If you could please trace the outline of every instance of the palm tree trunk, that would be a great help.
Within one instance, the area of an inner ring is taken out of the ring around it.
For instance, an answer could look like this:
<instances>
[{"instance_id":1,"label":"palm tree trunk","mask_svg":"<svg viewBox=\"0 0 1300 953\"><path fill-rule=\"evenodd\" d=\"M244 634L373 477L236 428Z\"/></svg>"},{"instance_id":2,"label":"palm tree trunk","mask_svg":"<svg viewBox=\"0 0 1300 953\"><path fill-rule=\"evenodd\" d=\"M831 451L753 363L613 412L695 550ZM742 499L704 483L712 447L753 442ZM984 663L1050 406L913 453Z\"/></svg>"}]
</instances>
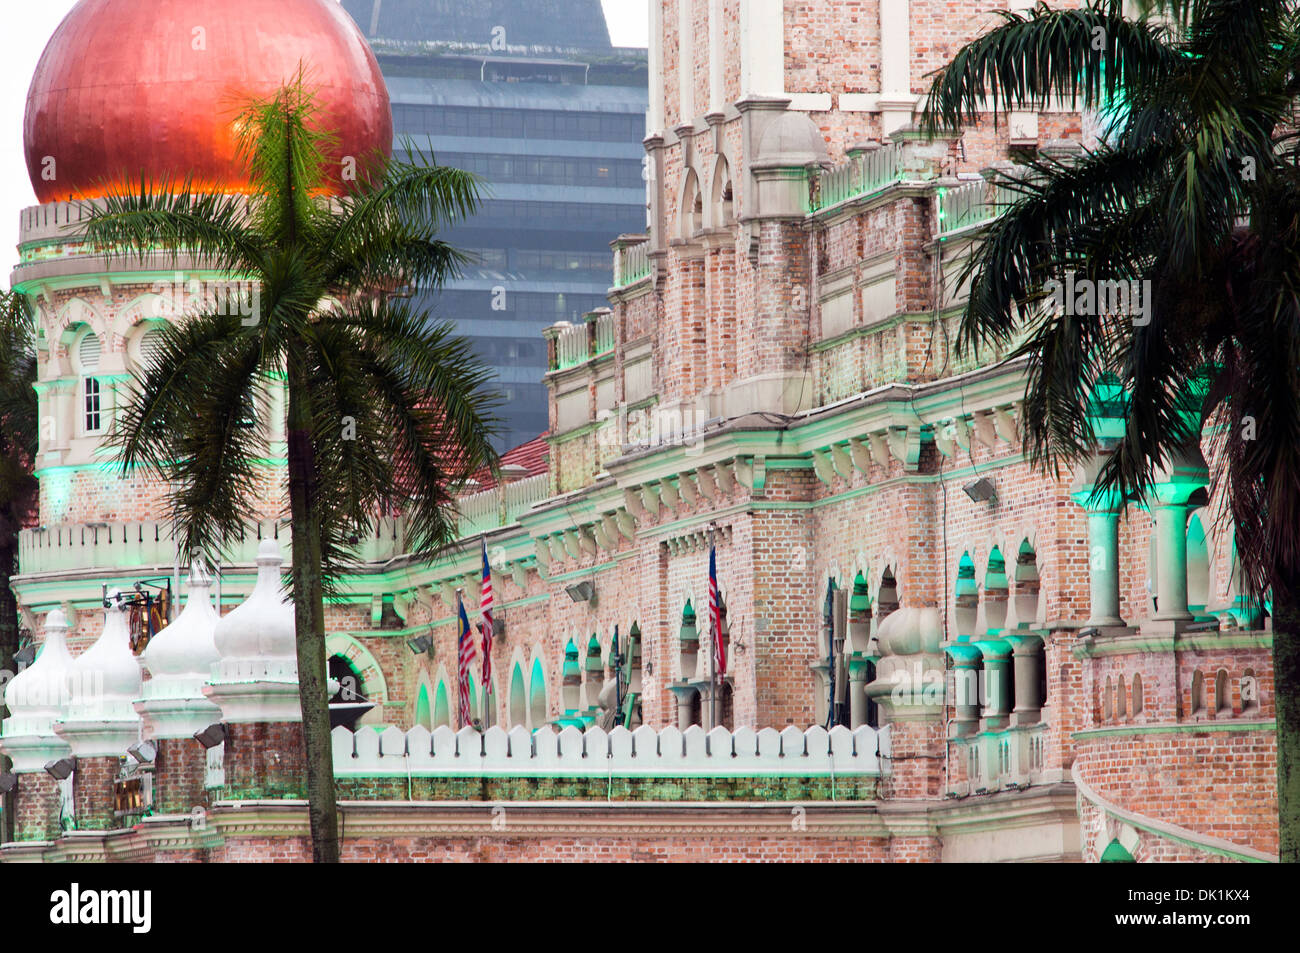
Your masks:
<instances>
[{"instance_id":1,"label":"palm tree trunk","mask_svg":"<svg viewBox=\"0 0 1300 953\"><path fill-rule=\"evenodd\" d=\"M1279 839L1280 861L1287 863L1300 862L1300 599L1295 594L1300 592L1300 580L1286 580L1291 585L1273 585L1273 626L1274 692L1276 712Z\"/></svg>"},{"instance_id":2,"label":"palm tree trunk","mask_svg":"<svg viewBox=\"0 0 1300 953\"><path fill-rule=\"evenodd\" d=\"M11 673L15 672L14 655L18 649L19 631L19 616L16 598L10 586L11 577L17 567L17 539L6 531L0 542L0 673ZM0 843L12 842L14 838L14 810L16 806L13 794L3 794L2 815L0 822ZM0 719L7 715L3 702L4 688L8 680L0 677ZM11 763L8 757L0 756L0 772L11 770ZM8 521L0 519L0 527L8 528Z\"/></svg>"},{"instance_id":3,"label":"palm tree trunk","mask_svg":"<svg viewBox=\"0 0 1300 953\"><path fill-rule=\"evenodd\" d=\"M313 858L315 863L339 863L340 850L326 679L324 596L321 572L321 534L316 502L318 477L312 441L312 409L308 382L291 352L288 370L289 403L287 427L288 473L292 535L292 575L300 697L307 762L307 783Z\"/></svg>"}]
</instances>

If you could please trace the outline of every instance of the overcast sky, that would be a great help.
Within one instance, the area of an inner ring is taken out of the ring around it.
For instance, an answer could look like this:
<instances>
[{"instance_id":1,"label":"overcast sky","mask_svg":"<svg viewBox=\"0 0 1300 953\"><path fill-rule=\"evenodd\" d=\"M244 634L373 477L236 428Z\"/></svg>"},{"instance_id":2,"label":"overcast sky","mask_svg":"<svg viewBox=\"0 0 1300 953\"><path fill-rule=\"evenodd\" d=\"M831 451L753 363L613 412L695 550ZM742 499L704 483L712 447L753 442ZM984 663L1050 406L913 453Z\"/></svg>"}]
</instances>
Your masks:
<instances>
[{"instance_id":1,"label":"overcast sky","mask_svg":"<svg viewBox=\"0 0 1300 953\"><path fill-rule=\"evenodd\" d=\"M78 0L45 0L18 3L10 1L5 4L5 28L0 31L0 287L7 287L9 274L17 258L15 247L17 239L18 213L36 202L29 182L22 148L22 123L27 91L37 62L49 39L63 18L75 5ZM645 46L648 42L648 0L602 0L614 44L618 46Z\"/></svg>"}]
</instances>

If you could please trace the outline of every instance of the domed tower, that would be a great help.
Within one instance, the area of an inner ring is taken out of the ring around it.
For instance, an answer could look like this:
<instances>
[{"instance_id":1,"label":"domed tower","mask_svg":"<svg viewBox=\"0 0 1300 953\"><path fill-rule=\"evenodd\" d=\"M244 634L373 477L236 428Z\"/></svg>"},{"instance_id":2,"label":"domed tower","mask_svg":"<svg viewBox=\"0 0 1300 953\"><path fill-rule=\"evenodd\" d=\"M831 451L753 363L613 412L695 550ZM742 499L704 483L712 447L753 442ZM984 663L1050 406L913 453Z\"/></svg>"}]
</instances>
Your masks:
<instances>
[{"instance_id":1,"label":"domed tower","mask_svg":"<svg viewBox=\"0 0 1300 953\"><path fill-rule=\"evenodd\" d=\"M37 616L62 606L73 625L72 644L85 644L100 628L96 606L104 581L126 590L143 577L178 577L190 554L179 554L171 537L165 486L141 473L121 475L106 444L132 374L141 368L164 322L180 319L195 302L241 276L218 275L190 256L104 257L79 239L84 203L139 181L192 181L198 189L232 194L250 190L236 151L235 117L251 99L267 96L302 73L315 95L319 125L337 137L330 157L341 189L348 160L392 154L392 118L387 91L373 55L350 17L334 0L81 0L55 32L39 63L30 88L25 119L25 154L39 205L23 210L13 287L29 296L38 314L40 441L37 459L40 528L24 533L17 586L20 602ZM283 394L273 390L267 418L247 422L265 430L270 452L260 484L259 523L229 555L251 585L258 538L277 535L274 519L283 512Z\"/></svg>"}]
</instances>

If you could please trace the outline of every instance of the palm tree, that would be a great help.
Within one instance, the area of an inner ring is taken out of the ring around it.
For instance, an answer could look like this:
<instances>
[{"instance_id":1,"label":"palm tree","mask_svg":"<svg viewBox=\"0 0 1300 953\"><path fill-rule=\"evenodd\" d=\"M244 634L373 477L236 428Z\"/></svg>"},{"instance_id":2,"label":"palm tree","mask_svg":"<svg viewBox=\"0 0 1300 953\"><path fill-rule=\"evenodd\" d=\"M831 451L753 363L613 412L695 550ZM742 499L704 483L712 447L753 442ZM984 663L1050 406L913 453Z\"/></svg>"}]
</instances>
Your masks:
<instances>
[{"instance_id":1,"label":"palm tree","mask_svg":"<svg viewBox=\"0 0 1300 953\"><path fill-rule=\"evenodd\" d=\"M1104 128L1100 143L1069 162L1040 157L999 179L1016 197L988 229L964 272L973 281L959 336L964 347L1015 342L1014 354L1028 361L1026 436L1032 460L1043 467L1078 461L1098 444L1090 412L1092 390L1102 380L1122 386L1124 431L1101 474L1100 488L1141 499L1162 463L1205 434L1214 476L1235 529L1240 568L1254 598L1271 597L1276 688L1280 857L1290 863L1300 859L1300 225L1296 98L1300 90L1300 18L1295 0L1185 0L1148 4L1143 13L1125 18L1122 0L1091 0L1078 9L1001 13L1003 22L962 49L933 80L922 121L930 131L977 122L979 110L1040 109L1052 97L1098 111ZM1087 319L1044 306L1048 283L1070 272L1082 280L1151 280L1153 304L1141 327L1123 315Z\"/></svg>"},{"instance_id":2,"label":"palm tree","mask_svg":"<svg viewBox=\"0 0 1300 953\"><path fill-rule=\"evenodd\" d=\"M13 672L20 631L18 605L11 587L11 578L17 570L19 532L35 511L38 485L32 470L37 449L38 407L34 386L37 376L33 314L24 295L0 291L0 672ZM4 827L0 832L0 840L13 840L12 799L6 796ZM7 758L0 756L0 771L7 771L10 766ZM0 717L4 714L3 689L0 685Z\"/></svg>"},{"instance_id":3,"label":"palm tree","mask_svg":"<svg viewBox=\"0 0 1300 953\"><path fill-rule=\"evenodd\" d=\"M410 552L429 555L456 536L454 493L474 470L499 464L490 442L497 426L487 370L447 325L432 325L426 313L387 292L412 286L437 287L465 258L436 236L447 223L471 213L477 204L477 181L467 173L433 164L416 151L410 161L372 161L349 195L328 196L325 158L335 143L316 128L312 97L300 78L267 100L254 102L239 116L240 144L252 187L249 195L196 194L189 185L142 183L138 191L111 195L87 208L86 240L120 254L189 253L232 280L252 282L247 303L261 299L255 314L226 300L169 326L128 396L113 438L124 470L139 465L166 478L185 549L218 552L254 513L256 477L269 452L265 432L247 421L267 418L270 389L283 381L287 392L287 484L292 537L291 576L314 861L337 862L339 852L326 682L324 601L339 573L351 563L354 544L381 511L405 515Z\"/></svg>"}]
</instances>

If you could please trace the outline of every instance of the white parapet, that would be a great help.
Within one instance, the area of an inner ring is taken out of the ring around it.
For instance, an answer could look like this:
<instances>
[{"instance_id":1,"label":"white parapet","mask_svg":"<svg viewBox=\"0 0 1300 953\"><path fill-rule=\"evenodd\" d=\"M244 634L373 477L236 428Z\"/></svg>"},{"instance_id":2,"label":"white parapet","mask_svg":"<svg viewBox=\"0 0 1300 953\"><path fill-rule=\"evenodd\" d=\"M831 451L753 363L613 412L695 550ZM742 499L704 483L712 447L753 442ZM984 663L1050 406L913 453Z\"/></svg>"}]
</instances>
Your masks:
<instances>
[{"instance_id":1,"label":"white parapet","mask_svg":"<svg viewBox=\"0 0 1300 953\"><path fill-rule=\"evenodd\" d=\"M531 733L526 728L475 730L440 727L431 732L420 726L404 732L394 726L381 731L365 728L355 733L341 727L333 731L334 769L338 778L390 776L435 777L783 777L878 776L878 733L868 726L852 731L839 725L829 731L817 726L804 730L791 726L779 732L772 728L728 730L720 726L707 733L701 727L653 729L645 726L630 731L620 726L608 732L596 727L583 732L568 726L558 733L548 726Z\"/></svg>"}]
</instances>

